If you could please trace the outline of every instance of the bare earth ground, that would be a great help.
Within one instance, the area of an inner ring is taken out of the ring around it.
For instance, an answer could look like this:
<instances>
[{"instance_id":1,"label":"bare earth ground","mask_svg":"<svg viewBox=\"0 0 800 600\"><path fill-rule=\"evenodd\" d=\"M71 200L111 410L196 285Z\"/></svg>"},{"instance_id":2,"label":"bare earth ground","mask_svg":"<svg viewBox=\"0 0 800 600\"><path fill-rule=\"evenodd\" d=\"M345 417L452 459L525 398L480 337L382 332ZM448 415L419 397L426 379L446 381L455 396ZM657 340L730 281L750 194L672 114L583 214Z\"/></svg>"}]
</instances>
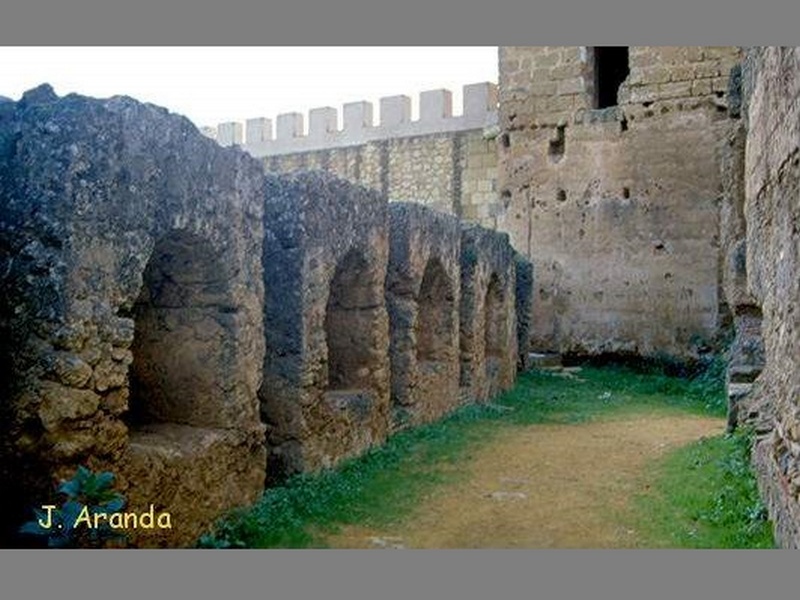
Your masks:
<instances>
[{"instance_id":1,"label":"bare earth ground","mask_svg":"<svg viewBox=\"0 0 800 600\"><path fill-rule=\"evenodd\" d=\"M629 415L618 419L568 425L536 425L517 430L482 447L466 463L467 475L456 483L440 488L423 502L413 515L401 525L380 530L349 526L327 540L332 548L634 548L642 545L632 524L624 518L631 494L647 490L646 465L669 450L724 431L722 419L671 415Z\"/></svg>"}]
</instances>

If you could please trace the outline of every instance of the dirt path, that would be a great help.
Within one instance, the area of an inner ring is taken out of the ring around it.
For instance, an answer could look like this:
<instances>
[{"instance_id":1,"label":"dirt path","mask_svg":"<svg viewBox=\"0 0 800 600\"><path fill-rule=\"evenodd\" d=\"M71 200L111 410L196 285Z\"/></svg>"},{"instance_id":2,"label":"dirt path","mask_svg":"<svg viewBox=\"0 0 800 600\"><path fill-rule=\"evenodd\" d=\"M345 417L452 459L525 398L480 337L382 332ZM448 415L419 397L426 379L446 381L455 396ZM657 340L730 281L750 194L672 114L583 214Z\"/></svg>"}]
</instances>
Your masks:
<instances>
[{"instance_id":1,"label":"dirt path","mask_svg":"<svg viewBox=\"0 0 800 600\"><path fill-rule=\"evenodd\" d=\"M725 430L721 419L668 415L635 415L615 420L599 421L577 425L543 425L527 427L490 443L473 454L467 477L458 483L440 489L424 501L414 515L401 525L383 530L349 527L328 540L332 547L347 548L393 547L422 548L589 548L636 547L641 544L632 525L625 522L624 511L632 493L640 491L646 464L671 449L706 436L718 435Z\"/></svg>"}]
</instances>

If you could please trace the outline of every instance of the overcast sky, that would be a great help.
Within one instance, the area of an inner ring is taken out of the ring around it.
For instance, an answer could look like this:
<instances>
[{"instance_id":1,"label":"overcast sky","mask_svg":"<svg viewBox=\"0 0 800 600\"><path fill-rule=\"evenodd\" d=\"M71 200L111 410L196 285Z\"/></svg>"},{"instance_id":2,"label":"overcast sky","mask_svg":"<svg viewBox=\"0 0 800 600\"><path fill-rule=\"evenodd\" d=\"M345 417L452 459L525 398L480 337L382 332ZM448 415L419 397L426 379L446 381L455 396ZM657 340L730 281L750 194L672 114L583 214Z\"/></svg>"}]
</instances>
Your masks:
<instances>
[{"instance_id":1,"label":"overcast sky","mask_svg":"<svg viewBox=\"0 0 800 600\"><path fill-rule=\"evenodd\" d=\"M412 97L412 113L416 119L418 92L430 89L447 88L453 92L454 114L461 114L461 85L486 81L497 82L497 49L492 47L128 47L0 47L0 95L17 100L24 91L45 82L49 82L60 96L73 92L102 98L120 94L157 104L188 117L199 126L258 117L274 118L278 113L293 112L307 113L310 108L332 106L340 111L343 103L364 100L373 102L374 118L378 119L379 97L403 94Z\"/></svg>"}]
</instances>

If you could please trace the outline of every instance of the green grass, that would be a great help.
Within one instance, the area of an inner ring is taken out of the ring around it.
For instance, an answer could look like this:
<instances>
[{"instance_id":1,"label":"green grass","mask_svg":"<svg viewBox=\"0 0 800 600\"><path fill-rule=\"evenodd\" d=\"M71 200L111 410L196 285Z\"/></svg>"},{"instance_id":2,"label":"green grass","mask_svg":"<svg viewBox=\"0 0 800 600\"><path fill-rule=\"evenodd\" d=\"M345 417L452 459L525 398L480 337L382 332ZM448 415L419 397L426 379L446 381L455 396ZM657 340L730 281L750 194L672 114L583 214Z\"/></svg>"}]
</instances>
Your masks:
<instances>
[{"instance_id":1,"label":"green grass","mask_svg":"<svg viewBox=\"0 0 800 600\"><path fill-rule=\"evenodd\" d=\"M725 413L724 390L720 381L703 377L684 379L658 373L642 372L623 366L585 367L572 378L548 372L535 371L521 376L516 387L499 399L497 403L513 407L514 411L505 418L510 422L521 425L544 423L577 423L601 417L612 417L632 412L685 412L723 417Z\"/></svg>"},{"instance_id":2,"label":"green grass","mask_svg":"<svg viewBox=\"0 0 800 600\"><path fill-rule=\"evenodd\" d=\"M767 518L766 510L759 497L749 460L751 441L748 431L734 434L704 439L672 452L656 465L654 471L654 482L648 494L638 496L635 501L639 532L647 547L716 548L775 548L771 524Z\"/></svg>"},{"instance_id":3,"label":"green grass","mask_svg":"<svg viewBox=\"0 0 800 600\"><path fill-rule=\"evenodd\" d=\"M644 373L617 366L600 368L586 367L574 377L566 377L548 372L534 371L521 375L515 387L489 404L464 407L439 422L398 433L381 446L360 457L343 462L335 469L312 475L294 476L282 486L267 490L259 503L252 507L232 512L217 524L214 534L203 536L197 545L204 547L300 548L325 546L325 538L343 525L358 524L369 527L385 525L406 518L430 490L461 477L459 466L469 460L470 454L509 428L542 423L576 423L638 412L668 411L724 416L724 394L717 375L686 380L657 373Z\"/></svg>"}]
</instances>

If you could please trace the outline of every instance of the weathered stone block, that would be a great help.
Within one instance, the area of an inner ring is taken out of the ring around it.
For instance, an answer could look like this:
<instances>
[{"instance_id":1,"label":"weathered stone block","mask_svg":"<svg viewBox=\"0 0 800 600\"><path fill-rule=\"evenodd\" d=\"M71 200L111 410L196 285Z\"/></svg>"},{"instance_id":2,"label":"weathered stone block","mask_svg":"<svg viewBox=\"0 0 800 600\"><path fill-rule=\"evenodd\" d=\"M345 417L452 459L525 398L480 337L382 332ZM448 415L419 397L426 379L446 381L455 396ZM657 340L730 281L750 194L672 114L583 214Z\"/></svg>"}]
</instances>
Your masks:
<instances>
[{"instance_id":1,"label":"weathered stone block","mask_svg":"<svg viewBox=\"0 0 800 600\"><path fill-rule=\"evenodd\" d=\"M682 82L666 83L659 86L659 96L666 99L689 96L692 94L692 81L680 81Z\"/></svg>"},{"instance_id":2,"label":"weathered stone block","mask_svg":"<svg viewBox=\"0 0 800 600\"><path fill-rule=\"evenodd\" d=\"M711 80L707 79L703 79L701 80L696 80L692 82L691 91L692 96L701 96L711 94L712 92Z\"/></svg>"},{"instance_id":3,"label":"weathered stone block","mask_svg":"<svg viewBox=\"0 0 800 600\"><path fill-rule=\"evenodd\" d=\"M130 447L121 487L128 500L128 510L139 513L147 511L152 503L156 514L169 513L171 528L135 528L127 531L130 543L140 547L160 547L191 546L219 515L219 507L230 507L252 504L258 500L264 485L264 461L265 457L263 437L260 433L239 431L232 429L210 429L197 427L156 424L145 427L131 436Z\"/></svg>"},{"instance_id":4,"label":"weathered stone block","mask_svg":"<svg viewBox=\"0 0 800 600\"><path fill-rule=\"evenodd\" d=\"M100 396L90 390L84 390L72 388L54 382L45 381L41 382L41 395L42 399L39 409L39 416L46 431L54 431L64 421L91 417L97 410L100 403Z\"/></svg>"},{"instance_id":5,"label":"weathered stone block","mask_svg":"<svg viewBox=\"0 0 800 600\"><path fill-rule=\"evenodd\" d=\"M641 70L643 71L641 79L643 82L651 84L658 84L670 82L671 70L666 65L660 64Z\"/></svg>"},{"instance_id":6,"label":"weathered stone block","mask_svg":"<svg viewBox=\"0 0 800 600\"><path fill-rule=\"evenodd\" d=\"M718 77L723 75L719 61L704 61L693 65L694 77L698 79Z\"/></svg>"}]
</instances>

